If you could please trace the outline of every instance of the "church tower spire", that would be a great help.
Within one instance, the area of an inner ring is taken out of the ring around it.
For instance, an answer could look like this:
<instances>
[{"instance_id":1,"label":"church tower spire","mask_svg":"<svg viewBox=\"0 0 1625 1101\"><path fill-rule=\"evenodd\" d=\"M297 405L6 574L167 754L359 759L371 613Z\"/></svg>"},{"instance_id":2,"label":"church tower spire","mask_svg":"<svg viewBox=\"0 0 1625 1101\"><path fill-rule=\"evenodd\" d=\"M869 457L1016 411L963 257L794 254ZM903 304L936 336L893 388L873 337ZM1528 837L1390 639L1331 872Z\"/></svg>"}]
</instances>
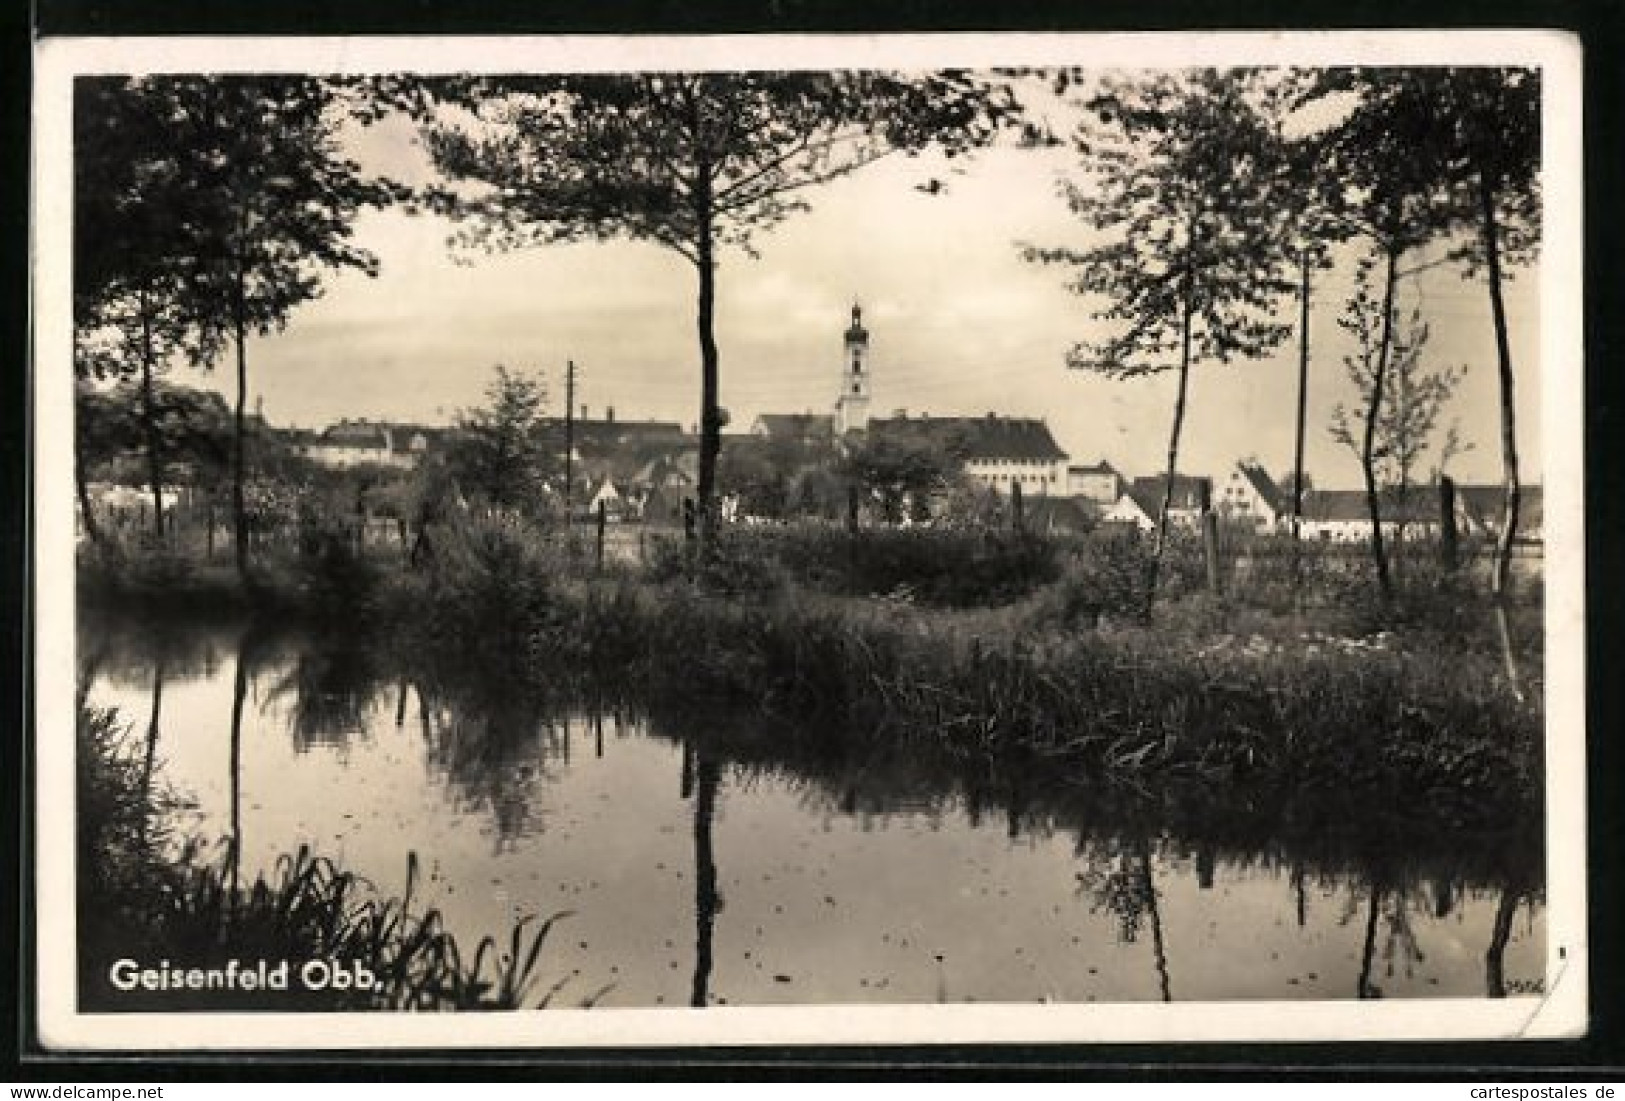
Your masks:
<instances>
[{"instance_id":1,"label":"church tower spire","mask_svg":"<svg viewBox=\"0 0 1625 1101\"><path fill-rule=\"evenodd\" d=\"M870 387L869 362L869 335L862 322L861 305L853 303L851 322L844 335L844 355L841 391L836 403L836 430L841 436L852 430L866 429L869 417Z\"/></svg>"}]
</instances>

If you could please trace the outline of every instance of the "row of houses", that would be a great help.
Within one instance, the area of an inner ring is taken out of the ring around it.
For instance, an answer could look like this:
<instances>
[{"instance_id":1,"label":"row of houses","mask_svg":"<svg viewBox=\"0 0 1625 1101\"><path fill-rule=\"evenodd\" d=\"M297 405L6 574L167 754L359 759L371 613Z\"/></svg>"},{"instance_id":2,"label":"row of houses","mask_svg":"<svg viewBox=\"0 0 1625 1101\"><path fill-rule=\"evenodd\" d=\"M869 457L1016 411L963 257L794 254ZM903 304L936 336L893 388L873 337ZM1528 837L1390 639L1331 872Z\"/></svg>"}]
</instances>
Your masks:
<instances>
[{"instance_id":1,"label":"row of houses","mask_svg":"<svg viewBox=\"0 0 1625 1101\"><path fill-rule=\"evenodd\" d=\"M1194 526L1209 509L1227 523L1262 532L1284 529L1292 512L1291 496L1256 461L1239 461L1218 481L1206 476L1178 475L1169 494L1164 476L1127 478L1106 460L1075 465L1043 419L986 413L982 416L912 416L902 408L887 417L871 416L873 372L869 332L858 304L841 336L840 385L831 412L763 413L743 432L724 438L724 453L758 447L785 466L818 466L868 445L889 443L903 449L924 449L953 457L969 485L1009 498L1019 492L1035 520L1050 530L1081 529L1100 522L1153 529L1167 497L1171 523ZM620 517L675 518L698 482L698 437L677 422L617 419L613 407L594 419L584 405L578 418L545 420L538 429L545 451L572 464L571 505ZM452 429L392 422L345 420L322 431L289 434L295 452L325 466L341 468L370 464L404 469L445 446ZM1370 539L1366 498L1360 490L1305 490L1301 530L1311 538L1347 542ZM1419 487L1385 497L1385 528L1424 536L1442 526L1438 489ZM1459 532L1492 531L1500 516L1501 490L1492 486L1460 486L1454 504ZM1541 493L1537 486L1525 492L1523 532L1538 540L1541 527ZM724 502L725 516L734 513L738 502Z\"/></svg>"},{"instance_id":2,"label":"row of houses","mask_svg":"<svg viewBox=\"0 0 1625 1101\"><path fill-rule=\"evenodd\" d=\"M1209 508L1224 522L1263 533L1288 529L1293 507L1291 487L1281 487L1257 462L1238 461L1218 486L1204 476L1176 475L1168 508L1169 523L1193 528ZM1362 489L1304 489L1300 530L1306 538L1342 543L1370 541L1372 529L1366 492ZM1443 529L1445 496L1437 484L1384 489L1378 497L1384 538L1437 538ZM1451 515L1459 535L1496 535L1503 517L1504 491L1500 485L1455 485L1450 496ZM1128 524L1146 531L1153 530L1162 508L1168 479L1158 475L1125 481L1119 498L1101 514L1102 522ZM1543 539L1543 492L1538 485L1522 488L1519 537L1527 543Z\"/></svg>"},{"instance_id":3,"label":"row of houses","mask_svg":"<svg viewBox=\"0 0 1625 1101\"><path fill-rule=\"evenodd\" d=\"M760 414L746 433L730 436L730 445L781 444L810 459L826 458L865 440L938 448L960 460L964 477L974 486L1009 496L1019 488L1037 522L1056 530L1078 529L1099 522L1153 530L1164 501L1164 476L1126 477L1107 460L1074 465L1043 420L987 414L980 417L912 416L900 409L888 417L869 419L863 429L840 434L834 414ZM682 498L693 494L698 478L698 438L675 421L618 420L612 407L595 419L585 407L567 428L562 419L545 420L539 428L548 451L563 459L567 434L578 487L573 496L577 508L595 512L601 503L612 517L671 519L680 514ZM294 452L324 466L341 469L369 465L406 469L445 446L452 428L348 418L321 431L287 430L283 436ZM1221 480L1199 475L1177 475L1169 502L1169 519L1174 525L1194 526L1209 508L1227 523L1265 532L1285 529L1291 514L1291 494L1254 461L1238 461ZM1341 542L1369 540L1370 523L1363 489L1306 489L1301 530L1307 538ZM1385 537L1436 535L1442 523L1438 488L1419 486L1383 495ZM1454 503L1458 532L1492 533L1499 521L1503 498L1500 486L1463 485L1456 488ZM1525 488L1521 534L1539 540L1543 499L1539 486Z\"/></svg>"}]
</instances>

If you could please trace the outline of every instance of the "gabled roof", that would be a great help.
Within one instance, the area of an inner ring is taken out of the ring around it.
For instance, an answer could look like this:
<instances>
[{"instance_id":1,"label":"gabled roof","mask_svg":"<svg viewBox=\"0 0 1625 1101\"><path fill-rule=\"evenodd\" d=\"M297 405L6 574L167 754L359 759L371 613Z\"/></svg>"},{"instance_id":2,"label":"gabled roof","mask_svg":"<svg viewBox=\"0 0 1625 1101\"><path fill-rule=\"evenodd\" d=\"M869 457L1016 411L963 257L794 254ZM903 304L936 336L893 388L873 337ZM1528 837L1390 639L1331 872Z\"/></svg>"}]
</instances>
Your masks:
<instances>
[{"instance_id":1,"label":"gabled roof","mask_svg":"<svg viewBox=\"0 0 1625 1101\"><path fill-rule=\"evenodd\" d=\"M1205 490L1211 501L1211 481L1205 477L1176 474L1173 484L1173 492L1169 504L1170 512L1191 512L1200 510ZM1161 512L1167 479L1165 475L1134 478L1125 491L1149 518L1155 519Z\"/></svg>"},{"instance_id":2,"label":"gabled roof","mask_svg":"<svg viewBox=\"0 0 1625 1101\"><path fill-rule=\"evenodd\" d=\"M1023 460L1028 461L1063 461L1068 457L1056 443L1046 423L1037 419L990 415L983 417L913 417L901 416L870 420L868 428L871 438L889 437L900 442L933 444L967 461Z\"/></svg>"},{"instance_id":3,"label":"gabled roof","mask_svg":"<svg viewBox=\"0 0 1625 1101\"><path fill-rule=\"evenodd\" d=\"M1369 522L1369 510L1365 490L1308 490L1303 497L1304 519L1313 522ZM1439 518L1439 494L1436 486L1410 486L1401 494L1395 487L1379 491L1379 511L1385 525L1390 522L1437 522Z\"/></svg>"},{"instance_id":4,"label":"gabled roof","mask_svg":"<svg viewBox=\"0 0 1625 1101\"><path fill-rule=\"evenodd\" d=\"M693 482L694 478L683 463L669 456L660 456L644 463L633 475L631 481L639 485L656 485L666 481L674 475L689 483Z\"/></svg>"},{"instance_id":5,"label":"gabled roof","mask_svg":"<svg viewBox=\"0 0 1625 1101\"><path fill-rule=\"evenodd\" d=\"M345 419L323 430L317 442L324 446L389 450L389 434L384 425L367 421L353 421Z\"/></svg>"},{"instance_id":6,"label":"gabled roof","mask_svg":"<svg viewBox=\"0 0 1625 1101\"><path fill-rule=\"evenodd\" d=\"M1100 474L1109 474L1121 479L1121 475L1109 461L1102 460L1098 463L1086 465L1073 465L1068 467L1068 473L1077 475Z\"/></svg>"},{"instance_id":7,"label":"gabled roof","mask_svg":"<svg viewBox=\"0 0 1625 1101\"><path fill-rule=\"evenodd\" d=\"M808 440L832 440L835 432L835 417L831 414L799 413L795 414L763 413L757 417L755 423L763 435L775 439Z\"/></svg>"},{"instance_id":8,"label":"gabled roof","mask_svg":"<svg viewBox=\"0 0 1625 1101\"><path fill-rule=\"evenodd\" d=\"M681 425L675 422L595 419L574 419L569 426L571 441L578 450L635 448L659 445L671 447L681 446L692 441ZM562 418L545 418L537 424L537 434L552 448L562 451L566 434L566 421Z\"/></svg>"},{"instance_id":9,"label":"gabled roof","mask_svg":"<svg viewBox=\"0 0 1625 1101\"><path fill-rule=\"evenodd\" d=\"M1499 485L1458 485L1456 491L1459 506L1470 520L1490 529L1498 529L1504 516L1505 488ZM1543 487L1536 485L1520 486L1520 510L1519 531L1536 531L1543 524Z\"/></svg>"},{"instance_id":10,"label":"gabled roof","mask_svg":"<svg viewBox=\"0 0 1625 1101\"><path fill-rule=\"evenodd\" d=\"M1053 528L1064 530L1081 531L1090 525L1095 512L1069 497L1052 497L1039 495L1025 499L1023 504L1027 528L1036 531L1043 531Z\"/></svg>"},{"instance_id":11,"label":"gabled roof","mask_svg":"<svg viewBox=\"0 0 1625 1101\"><path fill-rule=\"evenodd\" d=\"M1290 502L1286 500L1282 491L1260 464L1247 462L1237 462L1237 469L1272 510L1278 513L1290 507Z\"/></svg>"}]
</instances>

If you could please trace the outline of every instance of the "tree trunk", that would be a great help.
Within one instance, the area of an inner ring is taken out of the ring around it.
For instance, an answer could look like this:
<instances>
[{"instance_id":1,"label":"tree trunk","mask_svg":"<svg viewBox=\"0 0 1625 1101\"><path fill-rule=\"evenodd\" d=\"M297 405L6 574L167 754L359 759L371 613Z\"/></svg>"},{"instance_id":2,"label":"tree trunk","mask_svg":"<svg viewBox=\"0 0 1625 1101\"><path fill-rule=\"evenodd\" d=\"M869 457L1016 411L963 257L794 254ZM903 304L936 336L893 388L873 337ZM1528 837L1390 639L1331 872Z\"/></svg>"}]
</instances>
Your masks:
<instances>
[{"instance_id":1,"label":"tree trunk","mask_svg":"<svg viewBox=\"0 0 1625 1101\"><path fill-rule=\"evenodd\" d=\"M1489 290L1496 344L1501 400L1501 437L1503 457L1504 503L1502 528L1497 539L1492 578L1492 594L1498 598L1505 596L1509 587L1511 558L1520 516L1521 494L1515 424L1515 383L1501 283L1499 248L1499 231L1494 208L1495 181L1486 169L1480 171L1480 197L1483 241L1486 254Z\"/></svg>"},{"instance_id":2,"label":"tree trunk","mask_svg":"<svg viewBox=\"0 0 1625 1101\"><path fill-rule=\"evenodd\" d=\"M1372 982L1377 924L1382 897L1386 888L1374 879L1371 884L1371 892L1362 946L1361 962L1357 982L1357 998L1363 1000L1381 998L1381 991Z\"/></svg>"},{"instance_id":3,"label":"tree trunk","mask_svg":"<svg viewBox=\"0 0 1625 1101\"><path fill-rule=\"evenodd\" d=\"M1504 886L1493 919L1491 940L1485 954L1486 994L1489 998L1498 999L1507 997L1504 967L1504 953L1510 938L1513 922L1521 896L1510 886Z\"/></svg>"},{"instance_id":4,"label":"tree trunk","mask_svg":"<svg viewBox=\"0 0 1625 1101\"><path fill-rule=\"evenodd\" d=\"M234 680L230 727L229 768L230 774L229 795L230 811L229 890L228 912L234 912L240 887L242 855L241 804L241 763L242 721L248 683L248 661L250 644L246 636L239 643Z\"/></svg>"},{"instance_id":5,"label":"tree trunk","mask_svg":"<svg viewBox=\"0 0 1625 1101\"><path fill-rule=\"evenodd\" d=\"M85 531L92 544L100 547L105 545L105 537L95 519L93 506L89 496L83 445L81 438L83 424L76 424L74 431L75 459L74 463L75 487Z\"/></svg>"},{"instance_id":6,"label":"tree trunk","mask_svg":"<svg viewBox=\"0 0 1625 1101\"><path fill-rule=\"evenodd\" d=\"M144 810L141 820L141 838L144 845L147 841L147 826L156 815L152 799L152 782L157 761L156 753L160 730L164 676L164 666L161 656L154 665L147 739L143 765L141 790Z\"/></svg>"},{"instance_id":7,"label":"tree trunk","mask_svg":"<svg viewBox=\"0 0 1625 1101\"><path fill-rule=\"evenodd\" d=\"M1310 356L1310 258L1306 251L1302 258L1299 321L1300 342L1293 473L1291 529L1292 580L1295 593L1301 588L1301 524L1302 518L1308 377Z\"/></svg>"},{"instance_id":8,"label":"tree trunk","mask_svg":"<svg viewBox=\"0 0 1625 1101\"><path fill-rule=\"evenodd\" d=\"M715 264L713 230L707 170L702 165L702 176L696 201L700 227L696 261L699 277L697 324L701 353L702 389L698 483L698 553L702 559L710 557L717 532L716 469L720 448L720 418L718 406L718 379L719 357L714 328L715 288Z\"/></svg>"},{"instance_id":9,"label":"tree trunk","mask_svg":"<svg viewBox=\"0 0 1625 1101\"><path fill-rule=\"evenodd\" d=\"M1149 841L1142 837L1137 845L1142 879L1142 884L1153 941L1153 960L1158 980L1159 998L1166 1003L1172 1002L1170 976L1161 914L1154 874L1153 859Z\"/></svg>"},{"instance_id":10,"label":"tree trunk","mask_svg":"<svg viewBox=\"0 0 1625 1101\"><path fill-rule=\"evenodd\" d=\"M1178 453L1186 407L1191 359L1192 329L1192 288L1187 274L1183 305L1181 353L1173 421L1170 432L1163 498L1159 511L1152 559L1150 563L1144 616L1149 619L1155 606L1161 563L1167 538L1169 515L1173 499Z\"/></svg>"},{"instance_id":11,"label":"tree trunk","mask_svg":"<svg viewBox=\"0 0 1625 1101\"><path fill-rule=\"evenodd\" d=\"M234 418L233 482L232 495L234 518L234 548L236 567L240 579L246 587L249 580L248 518L246 509L245 468L246 337L247 333L245 274L239 261L235 274L234 289L234 322L237 384Z\"/></svg>"},{"instance_id":12,"label":"tree trunk","mask_svg":"<svg viewBox=\"0 0 1625 1101\"><path fill-rule=\"evenodd\" d=\"M1361 459L1371 531L1371 547L1381 597L1385 602L1392 598L1392 588L1382 531L1380 502L1376 477L1375 456L1376 428L1383 399L1384 384L1392 339L1392 319L1398 250L1390 246L1387 251L1383 303L1383 314L1377 361L1362 442Z\"/></svg>"},{"instance_id":13,"label":"tree trunk","mask_svg":"<svg viewBox=\"0 0 1625 1101\"><path fill-rule=\"evenodd\" d=\"M717 888L717 871L713 847L713 825L717 792L720 781L720 769L715 760L702 756L696 764L696 790L694 816L696 950L690 1002L692 1007L705 1007L709 1001L709 984L713 963L713 931L720 900Z\"/></svg>"},{"instance_id":14,"label":"tree trunk","mask_svg":"<svg viewBox=\"0 0 1625 1101\"><path fill-rule=\"evenodd\" d=\"M164 511L160 447L156 423L153 387L154 357L150 305L149 297L143 292L138 299L142 337L141 358L142 388L142 416L149 470L149 477L154 509L154 532L160 544L164 537L163 517Z\"/></svg>"}]
</instances>

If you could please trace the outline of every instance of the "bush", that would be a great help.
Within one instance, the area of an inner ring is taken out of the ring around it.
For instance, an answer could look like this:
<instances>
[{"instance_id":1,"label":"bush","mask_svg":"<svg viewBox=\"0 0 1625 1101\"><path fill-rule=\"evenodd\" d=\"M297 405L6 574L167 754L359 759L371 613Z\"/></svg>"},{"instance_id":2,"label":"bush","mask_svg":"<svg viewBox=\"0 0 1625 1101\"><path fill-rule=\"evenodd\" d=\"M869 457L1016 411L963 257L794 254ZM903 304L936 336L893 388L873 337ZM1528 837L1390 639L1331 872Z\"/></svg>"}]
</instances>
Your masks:
<instances>
[{"instance_id":1,"label":"bush","mask_svg":"<svg viewBox=\"0 0 1625 1101\"><path fill-rule=\"evenodd\" d=\"M382 570L357 549L352 529L340 522L312 518L302 520L299 536L300 552L294 567L296 582L304 598L302 603L312 616L319 619L354 621L369 619L377 610L383 579Z\"/></svg>"},{"instance_id":2,"label":"bush","mask_svg":"<svg viewBox=\"0 0 1625 1101\"><path fill-rule=\"evenodd\" d=\"M840 595L901 597L931 606L974 607L1010 603L1054 580L1060 573L1054 543L1040 536L1017 532L914 529L871 529L852 534L827 527L785 531L774 549L787 571L807 587Z\"/></svg>"},{"instance_id":3,"label":"bush","mask_svg":"<svg viewBox=\"0 0 1625 1101\"><path fill-rule=\"evenodd\" d=\"M436 527L434 558L425 575L411 584L402 600L412 632L435 653L454 662L484 664L497 673L522 671L529 661L532 638L538 627L547 625L558 612L552 577L561 572L563 552L521 521L488 516Z\"/></svg>"},{"instance_id":4,"label":"bush","mask_svg":"<svg viewBox=\"0 0 1625 1101\"><path fill-rule=\"evenodd\" d=\"M662 584L691 583L702 592L725 596L768 595L782 590L785 578L776 558L775 540L768 532L736 529L720 532L708 556L700 556L697 545L681 539L662 539L655 541L646 572L648 579Z\"/></svg>"}]
</instances>

